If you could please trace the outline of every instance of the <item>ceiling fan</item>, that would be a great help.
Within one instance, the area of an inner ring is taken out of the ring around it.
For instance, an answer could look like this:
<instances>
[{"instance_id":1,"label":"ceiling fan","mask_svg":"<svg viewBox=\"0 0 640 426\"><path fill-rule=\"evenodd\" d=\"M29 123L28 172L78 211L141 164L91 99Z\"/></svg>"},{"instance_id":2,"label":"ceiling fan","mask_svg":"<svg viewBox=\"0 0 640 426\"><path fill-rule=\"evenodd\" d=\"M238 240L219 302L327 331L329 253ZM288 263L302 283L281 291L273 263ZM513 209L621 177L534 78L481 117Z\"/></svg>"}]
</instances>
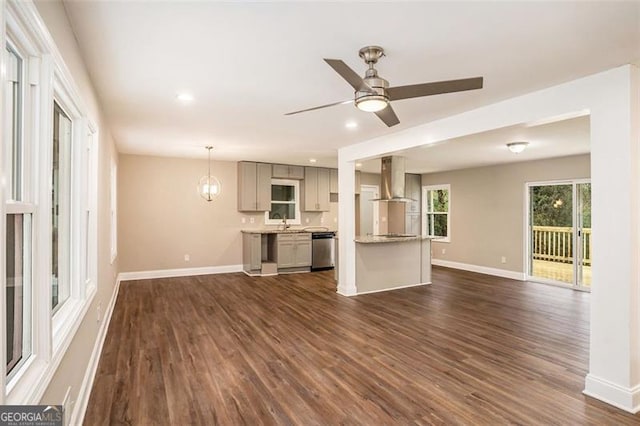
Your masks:
<instances>
[{"instance_id":1,"label":"ceiling fan","mask_svg":"<svg viewBox=\"0 0 640 426\"><path fill-rule=\"evenodd\" d=\"M399 120L389 103L393 101L425 96L479 89L483 88L483 78L479 77L394 87L389 87L388 81L378 76L375 64L384 54L383 48L378 46L367 46L359 50L359 55L369 67L362 78L341 60L331 59L324 59L324 61L346 80L356 90L354 99L329 104L288 113L284 115L291 115L338 105L354 102L356 107L365 112L373 112L389 127L399 124Z\"/></svg>"}]
</instances>

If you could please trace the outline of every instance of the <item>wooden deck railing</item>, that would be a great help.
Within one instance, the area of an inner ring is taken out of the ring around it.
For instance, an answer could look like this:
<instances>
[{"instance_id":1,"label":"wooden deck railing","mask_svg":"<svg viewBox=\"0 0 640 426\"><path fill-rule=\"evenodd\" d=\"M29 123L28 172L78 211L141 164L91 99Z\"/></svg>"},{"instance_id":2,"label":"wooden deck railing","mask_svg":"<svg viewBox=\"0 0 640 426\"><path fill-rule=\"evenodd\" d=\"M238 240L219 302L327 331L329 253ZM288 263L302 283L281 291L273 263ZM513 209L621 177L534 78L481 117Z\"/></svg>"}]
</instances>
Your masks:
<instances>
[{"instance_id":1,"label":"wooden deck railing","mask_svg":"<svg viewBox=\"0 0 640 426\"><path fill-rule=\"evenodd\" d=\"M533 226L532 246L533 256L534 259L551 261L565 263L573 263L573 228L569 227ZM583 228L582 251L585 265L591 265L591 228Z\"/></svg>"}]
</instances>

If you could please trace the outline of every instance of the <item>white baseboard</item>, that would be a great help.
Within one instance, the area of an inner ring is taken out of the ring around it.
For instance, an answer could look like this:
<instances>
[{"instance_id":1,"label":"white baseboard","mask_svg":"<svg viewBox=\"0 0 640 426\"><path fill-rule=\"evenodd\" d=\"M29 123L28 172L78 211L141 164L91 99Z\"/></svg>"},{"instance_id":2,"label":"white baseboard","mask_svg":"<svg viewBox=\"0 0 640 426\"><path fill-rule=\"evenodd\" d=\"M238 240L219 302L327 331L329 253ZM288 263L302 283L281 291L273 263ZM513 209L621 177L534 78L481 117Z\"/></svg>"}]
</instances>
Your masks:
<instances>
[{"instance_id":1,"label":"white baseboard","mask_svg":"<svg viewBox=\"0 0 640 426\"><path fill-rule=\"evenodd\" d=\"M633 414L640 412L640 384L631 388L621 386L588 373L585 382L585 388L583 392L586 395L597 399Z\"/></svg>"},{"instance_id":2,"label":"white baseboard","mask_svg":"<svg viewBox=\"0 0 640 426\"><path fill-rule=\"evenodd\" d=\"M243 271L242 265L223 265L221 266L190 268L172 269L146 271L124 272L119 274L119 278L123 281L160 278L204 275L241 272Z\"/></svg>"},{"instance_id":3,"label":"white baseboard","mask_svg":"<svg viewBox=\"0 0 640 426\"><path fill-rule=\"evenodd\" d=\"M438 259L432 259L432 265L441 266L456 269L479 273L489 275L512 279L522 281L526 281L526 275L525 273L494 268L456 262Z\"/></svg>"},{"instance_id":4,"label":"white baseboard","mask_svg":"<svg viewBox=\"0 0 640 426\"><path fill-rule=\"evenodd\" d=\"M105 339L119 291L121 279L119 274L109 303L104 312L103 318L85 374L81 387L76 398L76 402L70 418L68 424L73 425L78 425L83 424L86 411L97 370Z\"/></svg>"},{"instance_id":5,"label":"white baseboard","mask_svg":"<svg viewBox=\"0 0 640 426\"><path fill-rule=\"evenodd\" d=\"M348 295L351 296L356 296L375 293L390 291L397 290L414 287L421 286L423 286L431 284L431 282L426 282L428 283L422 283L412 284L401 286L382 289L367 291L362 292L358 292L355 294Z\"/></svg>"},{"instance_id":6,"label":"white baseboard","mask_svg":"<svg viewBox=\"0 0 640 426\"><path fill-rule=\"evenodd\" d=\"M341 295L344 296L349 297L357 295L357 291L355 287L355 285L349 286L341 286L338 282L336 292Z\"/></svg>"}]
</instances>

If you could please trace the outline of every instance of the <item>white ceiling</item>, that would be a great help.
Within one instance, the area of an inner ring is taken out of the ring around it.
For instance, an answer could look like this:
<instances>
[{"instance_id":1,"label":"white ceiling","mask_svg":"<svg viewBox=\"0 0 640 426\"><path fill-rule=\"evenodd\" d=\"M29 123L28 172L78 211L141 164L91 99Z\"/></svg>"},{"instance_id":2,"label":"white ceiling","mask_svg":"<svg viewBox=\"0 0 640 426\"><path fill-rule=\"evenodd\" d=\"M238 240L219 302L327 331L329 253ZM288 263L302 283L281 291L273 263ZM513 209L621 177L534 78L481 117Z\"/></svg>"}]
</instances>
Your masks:
<instances>
[{"instance_id":1,"label":"white ceiling","mask_svg":"<svg viewBox=\"0 0 640 426\"><path fill-rule=\"evenodd\" d=\"M65 0L65 6L120 152L174 156L206 157L205 145L214 145L214 159L263 161L307 164L310 157L318 158L318 165L335 166L338 148L584 76L640 59L640 2L379 2L298 2L82 1ZM485 89L395 102L393 106L402 123L389 129L373 115L358 110L350 104L292 116L282 115L286 112L352 98L352 89L321 58L341 58L361 75L366 68L357 55L359 48L373 43L384 47L388 55L379 62L378 71L393 86L484 75ZM181 105L174 96L185 89L196 97L191 105ZM556 144L554 156L567 155L564 144ZM344 125L350 119L360 124L356 130L347 130ZM428 150L456 149L452 143Z\"/></svg>"},{"instance_id":2,"label":"white ceiling","mask_svg":"<svg viewBox=\"0 0 640 426\"><path fill-rule=\"evenodd\" d=\"M443 171L542 159L563 156L585 154L590 152L590 124L589 115L575 118L533 126L518 125L453 139L442 142L395 152L391 154L405 157L406 173L430 173ZM372 173L380 173L380 159L362 161L359 170ZM530 143L522 153L515 154L508 150L506 143L524 141Z\"/></svg>"}]
</instances>

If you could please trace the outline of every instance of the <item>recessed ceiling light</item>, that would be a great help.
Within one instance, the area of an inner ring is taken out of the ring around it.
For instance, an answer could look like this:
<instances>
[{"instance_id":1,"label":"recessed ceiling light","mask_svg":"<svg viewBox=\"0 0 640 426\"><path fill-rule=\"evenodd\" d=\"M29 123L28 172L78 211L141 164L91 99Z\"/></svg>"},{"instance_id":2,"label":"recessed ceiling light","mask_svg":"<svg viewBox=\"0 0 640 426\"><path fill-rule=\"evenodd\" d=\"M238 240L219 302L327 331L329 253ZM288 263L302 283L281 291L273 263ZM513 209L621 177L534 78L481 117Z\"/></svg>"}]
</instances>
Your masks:
<instances>
[{"instance_id":1,"label":"recessed ceiling light","mask_svg":"<svg viewBox=\"0 0 640 426\"><path fill-rule=\"evenodd\" d=\"M358 126L357 122L353 121L350 121L345 124L346 129L347 128L350 129L354 129L358 127Z\"/></svg>"},{"instance_id":2,"label":"recessed ceiling light","mask_svg":"<svg viewBox=\"0 0 640 426\"><path fill-rule=\"evenodd\" d=\"M190 102L194 100L194 96L193 95L189 93L184 92L182 93L177 94L176 99L180 101L185 103Z\"/></svg>"},{"instance_id":3,"label":"recessed ceiling light","mask_svg":"<svg viewBox=\"0 0 640 426\"><path fill-rule=\"evenodd\" d=\"M362 163L356 163L355 166L358 167L362 167Z\"/></svg>"},{"instance_id":4,"label":"recessed ceiling light","mask_svg":"<svg viewBox=\"0 0 640 426\"><path fill-rule=\"evenodd\" d=\"M314 158L310 158L309 161L311 163L315 163L318 161Z\"/></svg>"}]
</instances>

